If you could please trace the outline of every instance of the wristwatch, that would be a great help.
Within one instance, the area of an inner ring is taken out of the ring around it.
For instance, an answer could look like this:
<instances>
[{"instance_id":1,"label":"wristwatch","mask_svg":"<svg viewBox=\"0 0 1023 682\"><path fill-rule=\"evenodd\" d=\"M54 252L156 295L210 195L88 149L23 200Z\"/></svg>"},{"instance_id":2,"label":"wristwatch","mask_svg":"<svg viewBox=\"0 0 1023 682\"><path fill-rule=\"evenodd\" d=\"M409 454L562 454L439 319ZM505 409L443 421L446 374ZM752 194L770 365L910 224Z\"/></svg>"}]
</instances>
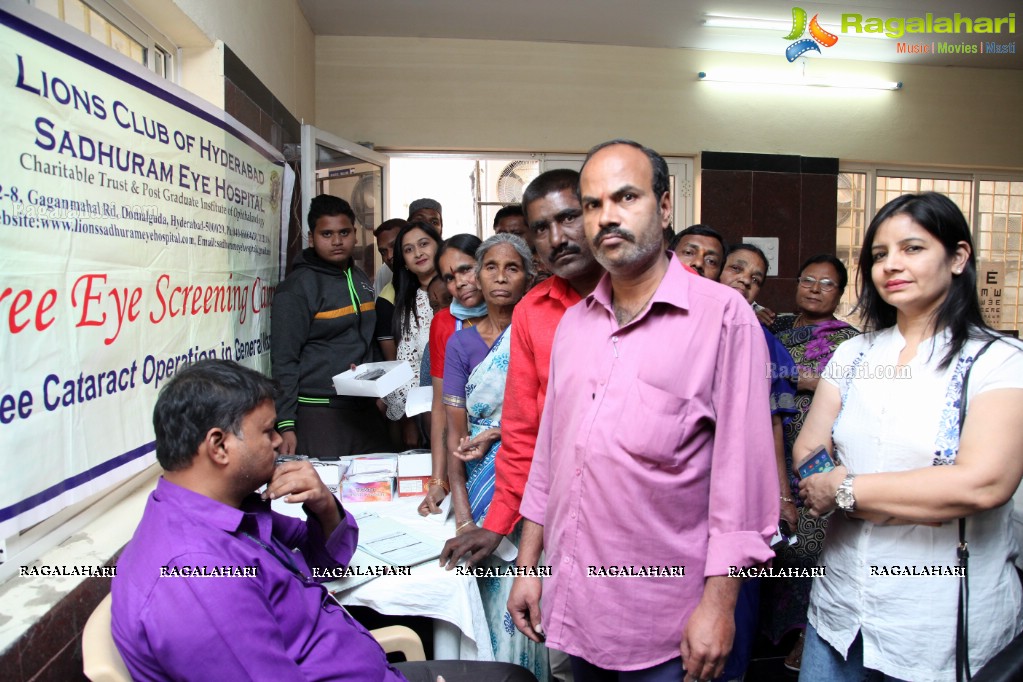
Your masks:
<instances>
[{"instance_id":1,"label":"wristwatch","mask_svg":"<svg viewBox=\"0 0 1023 682\"><path fill-rule=\"evenodd\" d=\"M853 493L853 486L854 474L848 474L836 490L835 499L837 507L846 512L851 512L855 511L855 499Z\"/></svg>"}]
</instances>

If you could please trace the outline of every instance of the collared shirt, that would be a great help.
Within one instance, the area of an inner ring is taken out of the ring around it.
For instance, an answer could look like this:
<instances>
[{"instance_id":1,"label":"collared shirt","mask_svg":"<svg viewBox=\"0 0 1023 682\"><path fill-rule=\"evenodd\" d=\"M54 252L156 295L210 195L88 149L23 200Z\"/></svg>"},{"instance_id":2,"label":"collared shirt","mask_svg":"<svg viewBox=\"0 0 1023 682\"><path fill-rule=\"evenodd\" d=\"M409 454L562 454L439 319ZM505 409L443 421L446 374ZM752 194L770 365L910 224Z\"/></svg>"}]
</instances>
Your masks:
<instances>
[{"instance_id":1,"label":"collared shirt","mask_svg":"<svg viewBox=\"0 0 1023 682\"><path fill-rule=\"evenodd\" d=\"M893 677L910 680L955 680L955 642L960 578L957 574L958 521L938 525L877 525L838 513L831 517L820 562L827 574L813 581L808 618L823 639L844 656L858 633L862 635L863 665ZM957 358L945 369L938 367L951 339L947 329L919 346L915 357L900 367L898 359L907 342L895 326L842 342L820 378L838 387L844 399L833 429L834 451L851 474L865 474L904 471L932 466L958 450L958 412L962 367L956 380ZM968 517L966 530L969 547L969 646L972 670L978 669L1022 630L1021 588L1012 563L1018 551L1011 529L1012 501ZM974 364L969 381L968 408L977 396L991 390L1023 388L1023 356L1019 342L1011 339L994 343ZM964 347L965 356L973 357L985 341L972 338Z\"/></svg>"},{"instance_id":2,"label":"collared shirt","mask_svg":"<svg viewBox=\"0 0 1023 682\"><path fill-rule=\"evenodd\" d=\"M610 277L605 276L591 295L565 313L555 336L547 397L521 510L523 516L544 526L544 541L552 576L544 581L543 620L548 644L606 669L629 670L647 668L678 656L684 624L701 599L705 577L727 575L731 566L750 566L773 557L768 541L777 527L779 490L768 404L767 353L762 330L749 305L733 289L685 272L673 256L648 308L622 328L615 322ZM600 577L612 573L635 572L650 567L684 567L684 577Z\"/></svg>"},{"instance_id":3,"label":"collared shirt","mask_svg":"<svg viewBox=\"0 0 1023 682\"><path fill-rule=\"evenodd\" d=\"M561 277L553 276L535 286L515 307L512 318L510 357L501 428L501 445L496 460L496 478L495 493L483 525L486 529L506 535L511 533L520 518L519 508L531 464L548 385L551 351L557 326L567 309L581 300L581 296Z\"/></svg>"},{"instance_id":4,"label":"collared shirt","mask_svg":"<svg viewBox=\"0 0 1023 682\"><path fill-rule=\"evenodd\" d=\"M354 552L359 532L348 512L333 533L325 539L317 520L303 521L270 512L268 504L251 495L239 510L161 479L149 499L140 525L118 561L118 572L112 583L113 638L134 680L332 680L386 682L406 679L387 664L385 654L370 634L327 595L325 588L310 577L310 567L333 568L346 564ZM219 572L250 574L230 577L196 577L197 573Z\"/></svg>"}]
</instances>

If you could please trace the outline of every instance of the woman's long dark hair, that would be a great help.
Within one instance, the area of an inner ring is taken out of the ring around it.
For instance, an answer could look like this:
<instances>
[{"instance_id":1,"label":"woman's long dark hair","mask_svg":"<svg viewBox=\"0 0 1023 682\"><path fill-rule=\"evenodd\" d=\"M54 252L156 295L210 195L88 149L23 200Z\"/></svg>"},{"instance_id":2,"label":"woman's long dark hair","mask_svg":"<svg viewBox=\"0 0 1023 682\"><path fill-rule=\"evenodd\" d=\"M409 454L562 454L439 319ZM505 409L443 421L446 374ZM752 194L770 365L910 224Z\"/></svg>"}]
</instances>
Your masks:
<instances>
[{"instance_id":1,"label":"woman's long dark hair","mask_svg":"<svg viewBox=\"0 0 1023 682\"><path fill-rule=\"evenodd\" d=\"M976 291L976 260L969 227L959 207L946 196L932 192L918 194L906 194L890 201L878 211L867 229L859 258L858 272L860 292L857 306L872 329L879 330L896 325L897 309L883 300L874 284L872 276L872 247L879 226L888 219L901 214L906 215L940 241L949 257L955 254L959 241L970 245L970 253L962 273L953 277L947 296L934 314L933 327L935 334L947 328L951 334L951 346L939 364L943 370L956 358L970 338L981 337L993 338L998 335L984 323Z\"/></svg>"},{"instance_id":2,"label":"woman's long dark hair","mask_svg":"<svg viewBox=\"0 0 1023 682\"><path fill-rule=\"evenodd\" d=\"M424 221L415 221L404 225L396 236L391 266L395 293L393 320L392 322L395 341L398 344L403 337L403 332L411 327L413 318L419 323L418 313L416 309L416 295L421 286L418 276L407 268L403 252L403 242L407 234L414 229L422 230L431 239L436 242L439 252L442 241L434 226Z\"/></svg>"}]
</instances>

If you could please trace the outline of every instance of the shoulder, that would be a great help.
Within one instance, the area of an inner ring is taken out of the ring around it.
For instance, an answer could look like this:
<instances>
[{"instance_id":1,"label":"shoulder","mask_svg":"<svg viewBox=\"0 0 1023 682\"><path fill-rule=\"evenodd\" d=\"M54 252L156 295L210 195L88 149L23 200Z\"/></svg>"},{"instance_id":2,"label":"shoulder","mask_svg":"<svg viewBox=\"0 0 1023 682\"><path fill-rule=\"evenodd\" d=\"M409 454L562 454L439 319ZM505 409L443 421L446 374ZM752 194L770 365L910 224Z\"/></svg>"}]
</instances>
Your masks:
<instances>
[{"instance_id":1,"label":"shoulder","mask_svg":"<svg viewBox=\"0 0 1023 682\"><path fill-rule=\"evenodd\" d=\"M1023 388L1023 342L1012 337L1003 336L994 342L981 356L976 358L971 375L971 392L1001 388ZM971 339L965 346L966 354L974 357L988 341L982 339Z\"/></svg>"}]
</instances>

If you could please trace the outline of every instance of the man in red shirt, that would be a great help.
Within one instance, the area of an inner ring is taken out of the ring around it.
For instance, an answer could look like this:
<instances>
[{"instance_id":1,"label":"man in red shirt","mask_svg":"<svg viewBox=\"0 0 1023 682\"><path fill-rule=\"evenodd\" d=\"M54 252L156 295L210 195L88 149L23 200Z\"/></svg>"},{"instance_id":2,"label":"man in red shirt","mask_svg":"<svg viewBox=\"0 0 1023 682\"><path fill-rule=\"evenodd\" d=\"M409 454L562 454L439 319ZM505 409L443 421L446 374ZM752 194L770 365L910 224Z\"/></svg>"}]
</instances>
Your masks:
<instances>
[{"instance_id":1,"label":"man in red shirt","mask_svg":"<svg viewBox=\"0 0 1023 682\"><path fill-rule=\"evenodd\" d=\"M475 566L495 550L504 536L512 532L520 518L519 506L528 476L547 389L551 351L556 328L565 311L593 290L604 271L594 257L583 230L582 210L577 194L579 173L568 169L555 169L542 174L532 181L523 193L523 208L537 254L555 275L534 287L515 307L511 327L510 363L505 391L501 431L501 447L497 455L495 493L482 527L449 539L439 560L451 570L465 554L470 554L469 563Z\"/></svg>"}]
</instances>

